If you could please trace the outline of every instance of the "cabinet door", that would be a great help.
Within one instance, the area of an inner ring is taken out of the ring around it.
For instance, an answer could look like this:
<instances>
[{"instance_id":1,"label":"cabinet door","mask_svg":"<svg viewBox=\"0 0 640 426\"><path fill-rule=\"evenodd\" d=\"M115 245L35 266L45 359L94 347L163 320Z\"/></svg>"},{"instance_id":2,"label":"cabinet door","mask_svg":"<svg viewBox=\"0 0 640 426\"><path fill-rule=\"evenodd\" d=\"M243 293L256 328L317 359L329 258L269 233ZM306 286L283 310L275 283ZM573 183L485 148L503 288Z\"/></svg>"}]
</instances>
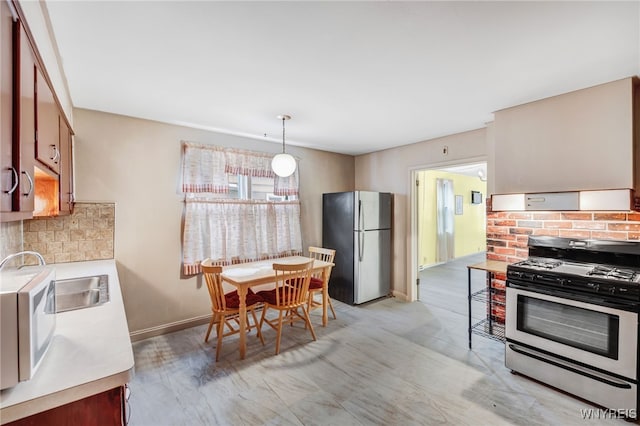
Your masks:
<instances>
[{"instance_id":1,"label":"cabinet door","mask_svg":"<svg viewBox=\"0 0 640 426\"><path fill-rule=\"evenodd\" d=\"M18 90L14 95L14 116L13 160L19 176L19 184L17 189L13 194L13 210L32 214L34 207L34 173L35 155L34 151L35 131L35 57L23 27L17 21L14 25L14 48L16 53L14 67L14 90Z\"/></svg>"},{"instance_id":2,"label":"cabinet door","mask_svg":"<svg viewBox=\"0 0 640 426\"><path fill-rule=\"evenodd\" d=\"M34 425L45 426L73 425L94 426L120 426L127 423L125 416L125 390L123 385L110 390L94 395L20 419L14 421L6 424L6 426L30 426Z\"/></svg>"},{"instance_id":3,"label":"cabinet door","mask_svg":"<svg viewBox=\"0 0 640 426\"><path fill-rule=\"evenodd\" d=\"M36 67L36 143L35 147L36 155L36 159L57 173L59 173L60 157L59 134L58 108L55 102L54 96L52 91L39 68Z\"/></svg>"},{"instance_id":4,"label":"cabinet door","mask_svg":"<svg viewBox=\"0 0 640 426\"><path fill-rule=\"evenodd\" d=\"M0 2L0 9L0 211L9 213L12 209L12 192L16 190L18 177L17 172L13 165L12 151L13 99L13 49L12 45L13 35L13 25L12 16L7 2Z\"/></svg>"},{"instance_id":5,"label":"cabinet door","mask_svg":"<svg viewBox=\"0 0 640 426\"><path fill-rule=\"evenodd\" d=\"M60 163L59 186L60 197L59 202L59 214L63 215L72 213L74 200L73 195L73 158L71 132L62 116L59 116L59 123L60 135L59 139L60 147Z\"/></svg>"}]
</instances>

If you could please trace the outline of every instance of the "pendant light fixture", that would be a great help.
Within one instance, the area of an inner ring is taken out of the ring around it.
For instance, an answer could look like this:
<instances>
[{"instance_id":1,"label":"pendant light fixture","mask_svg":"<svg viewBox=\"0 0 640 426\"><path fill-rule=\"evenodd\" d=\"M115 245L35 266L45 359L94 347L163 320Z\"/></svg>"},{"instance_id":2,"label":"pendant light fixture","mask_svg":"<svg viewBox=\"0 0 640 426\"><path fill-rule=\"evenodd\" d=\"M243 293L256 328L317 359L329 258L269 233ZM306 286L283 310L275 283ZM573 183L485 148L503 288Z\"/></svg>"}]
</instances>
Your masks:
<instances>
[{"instance_id":1,"label":"pendant light fixture","mask_svg":"<svg viewBox=\"0 0 640 426\"><path fill-rule=\"evenodd\" d=\"M287 115L279 115L277 118L282 120L283 131L282 144L282 153L278 154L273 157L271 165L273 170L275 174L281 177L287 177L293 174L296 168L296 162L293 156L285 153L285 120L291 119L291 116Z\"/></svg>"}]
</instances>

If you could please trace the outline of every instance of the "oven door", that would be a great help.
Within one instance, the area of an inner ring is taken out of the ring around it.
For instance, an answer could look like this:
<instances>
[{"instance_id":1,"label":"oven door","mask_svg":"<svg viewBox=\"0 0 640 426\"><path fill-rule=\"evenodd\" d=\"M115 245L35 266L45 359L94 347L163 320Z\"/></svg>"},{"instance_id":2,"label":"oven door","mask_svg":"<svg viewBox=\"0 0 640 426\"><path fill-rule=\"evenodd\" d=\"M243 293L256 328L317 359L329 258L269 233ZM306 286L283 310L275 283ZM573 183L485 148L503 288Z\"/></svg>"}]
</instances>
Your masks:
<instances>
[{"instance_id":1,"label":"oven door","mask_svg":"<svg viewBox=\"0 0 640 426\"><path fill-rule=\"evenodd\" d=\"M574 362L636 381L637 377L638 315L636 306L635 311L597 304L582 300L574 300L571 295L559 293L552 295L528 290L512 284L506 288L506 315L505 334L508 341L517 342Z\"/></svg>"}]
</instances>

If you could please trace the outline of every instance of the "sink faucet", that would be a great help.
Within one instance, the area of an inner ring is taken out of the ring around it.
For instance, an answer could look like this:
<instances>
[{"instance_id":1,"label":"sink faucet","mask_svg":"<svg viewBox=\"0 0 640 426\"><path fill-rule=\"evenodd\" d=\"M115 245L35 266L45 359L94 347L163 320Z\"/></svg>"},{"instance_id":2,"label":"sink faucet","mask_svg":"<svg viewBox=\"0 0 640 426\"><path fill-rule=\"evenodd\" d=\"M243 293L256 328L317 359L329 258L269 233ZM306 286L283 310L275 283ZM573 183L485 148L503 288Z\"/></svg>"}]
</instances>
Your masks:
<instances>
[{"instance_id":1,"label":"sink faucet","mask_svg":"<svg viewBox=\"0 0 640 426\"><path fill-rule=\"evenodd\" d=\"M4 267L7 262L16 257L21 255L30 254L38 258L39 264L43 266L47 264L46 263L44 257L39 253L35 251L22 251L17 253L11 254L7 256L1 261L0 262L0 270ZM25 265L21 265L20 267L24 266Z\"/></svg>"}]
</instances>

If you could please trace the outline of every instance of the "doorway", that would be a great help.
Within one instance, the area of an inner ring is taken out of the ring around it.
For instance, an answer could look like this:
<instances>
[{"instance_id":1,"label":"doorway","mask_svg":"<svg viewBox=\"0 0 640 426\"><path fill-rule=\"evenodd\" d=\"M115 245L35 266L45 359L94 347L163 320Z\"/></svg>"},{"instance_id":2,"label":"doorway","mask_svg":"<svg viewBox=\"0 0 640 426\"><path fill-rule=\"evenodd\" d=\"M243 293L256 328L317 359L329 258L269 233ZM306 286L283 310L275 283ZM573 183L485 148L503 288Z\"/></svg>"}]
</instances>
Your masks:
<instances>
[{"instance_id":1,"label":"doorway","mask_svg":"<svg viewBox=\"0 0 640 426\"><path fill-rule=\"evenodd\" d=\"M411 293L411 300L419 299L420 271L466 257L482 256L486 251L486 197L487 193L486 172L486 161L460 164L437 168L425 168L412 171L411 175L415 183L415 190L411 194L411 233L414 237L410 254L412 273L416 286Z\"/></svg>"}]
</instances>

